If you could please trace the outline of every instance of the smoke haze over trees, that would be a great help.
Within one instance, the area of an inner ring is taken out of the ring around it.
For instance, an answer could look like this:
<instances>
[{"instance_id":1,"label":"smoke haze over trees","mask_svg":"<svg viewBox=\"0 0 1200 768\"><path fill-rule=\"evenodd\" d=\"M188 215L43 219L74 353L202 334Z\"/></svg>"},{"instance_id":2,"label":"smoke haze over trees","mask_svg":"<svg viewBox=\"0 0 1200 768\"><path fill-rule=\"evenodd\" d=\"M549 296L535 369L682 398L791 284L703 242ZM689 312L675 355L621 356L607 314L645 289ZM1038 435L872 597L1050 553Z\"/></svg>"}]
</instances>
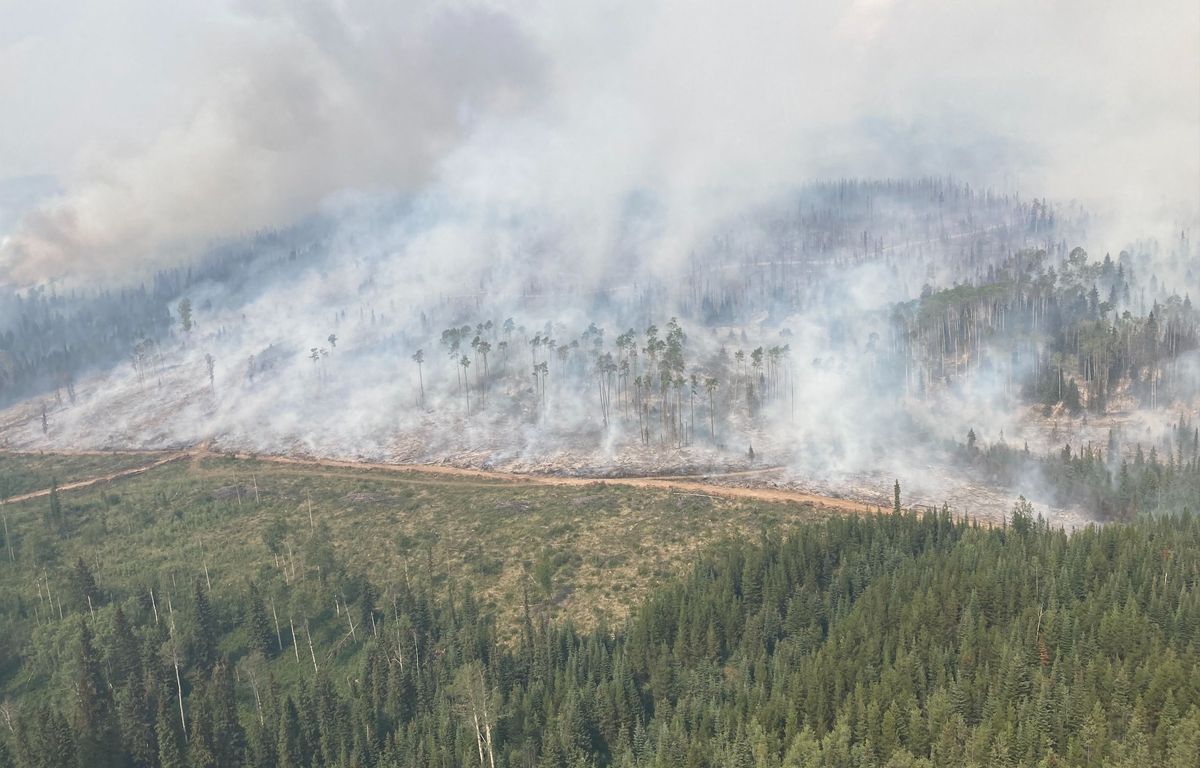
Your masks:
<instances>
[{"instance_id":1,"label":"smoke haze over trees","mask_svg":"<svg viewBox=\"0 0 1200 768\"><path fill-rule=\"evenodd\" d=\"M1198 392L1197 314L1190 297L1199 280L1187 231L1096 257L1074 243L1092 242L1093 215L1079 207L977 191L955 181L930 179L899 182L846 181L803 186L785 197L714 225L711 238L670 271L650 258L658 217L649 198L623 214L627 237L590 270L558 266L575 234L498 220L467 234L458 223L392 205L232 242L191 266L157 272L146 289L17 292L7 302L2 394L7 401L35 394L47 418L7 430L15 446L167 447L210 440L235 449L401 460L443 459L491 466L550 467L561 454L597 473L690 465L736 466L749 445L793 475L841 482L866 472L925 478L927 465L951 463L940 444L976 435L983 444L1033 443L1036 456L1059 452L1058 421L1074 430L1061 442L1108 452L1108 429L1121 435L1106 464L1115 473L1123 454L1160 445L1168 423L1193 418ZM1046 503L1080 499L1044 489L1045 473L987 473ZM954 495L932 479L920 491L935 506ZM106 367L117 367L79 392L76 379ZM894 435L904 434L907 450L899 455L891 448ZM1091 514L1113 514L1095 501L1086 504ZM1135 413L1144 426L1124 424Z\"/></svg>"}]
</instances>

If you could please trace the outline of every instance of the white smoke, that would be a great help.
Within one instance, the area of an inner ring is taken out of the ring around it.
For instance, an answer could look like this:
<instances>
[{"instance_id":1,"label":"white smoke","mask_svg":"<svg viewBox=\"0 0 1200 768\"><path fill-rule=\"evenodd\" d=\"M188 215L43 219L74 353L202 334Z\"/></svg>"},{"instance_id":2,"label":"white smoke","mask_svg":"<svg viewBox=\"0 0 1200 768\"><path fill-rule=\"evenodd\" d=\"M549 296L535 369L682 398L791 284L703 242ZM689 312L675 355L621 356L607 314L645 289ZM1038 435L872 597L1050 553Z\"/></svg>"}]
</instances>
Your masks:
<instances>
[{"instance_id":1,"label":"white smoke","mask_svg":"<svg viewBox=\"0 0 1200 768\"><path fill-rule=\"evenodd\" d=\"M967 5L889 0L802 4L773 0L697 5L674 0L541 3L347 0L341 3L248 1L180 10L202 41L182 65L161 45L148 45L158 28L179 36L184 30L135 1L80 16L97 26L98 42L88 43L70 22L51 22L21 5L12 11L17 32L0 50L0 98L16 128L0 140L0 158L18 158L24 149L50 151L38 135L63 133L58 123L96 124L102 135L67 132L75 158L42 158L63 180L65 195L29 213L0 251L3 278L18 282L170 263L211 239L287 224L345 189L415 192L432 184L439 202L497 216L539 217L576 234L582 263L593 265L619 242L613 226L632 194L650 193L661 208L657 257L674 264L711 220L811 177L943 175L1065 199L1081 198L1119 218L1126 237L1151 219L1171 224L1200 208L1195 180L1200 173L1200 50L1200 10L1192 3L984 2ZM56 103L37 83L62 86L114 61L123 34L146 59L121 70L109 104L66 105L49 115L39 102ZM145 84L174 109L152 110L129 96ZM155 74L158 59L170 63L174 82ZM44 75L51 52L67 59ZM126 125L150 114L146 133Z\"/></svg>"}]
</instances>

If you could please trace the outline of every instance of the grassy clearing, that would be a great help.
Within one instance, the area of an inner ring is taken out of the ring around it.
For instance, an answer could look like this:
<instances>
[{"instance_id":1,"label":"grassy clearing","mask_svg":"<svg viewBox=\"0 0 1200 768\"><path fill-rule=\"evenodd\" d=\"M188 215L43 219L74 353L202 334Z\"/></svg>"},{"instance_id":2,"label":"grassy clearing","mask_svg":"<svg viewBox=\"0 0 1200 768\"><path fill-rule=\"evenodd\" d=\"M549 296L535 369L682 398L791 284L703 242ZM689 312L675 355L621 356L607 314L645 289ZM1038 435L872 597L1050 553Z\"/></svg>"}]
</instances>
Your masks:
<instances>
[{"instance_id":1,"label":"grassy clearing","mask_svg":"<svg viewBox=\"0 0 1200 768\"><path fill-rule=\"evenodd\" d=\"M113 452L78 455L69 455L38 453L16 453L0 452L0 500L10 497L47 488L55 481L60 485L71 482L109 474L136 467L148 465L160 457L154 454Z\"/></svg>"},{"instance_id":2,"label":"grassy clearing","mask_svg":"<svg viewBox=\"0 0 1200 768\"><path fill-rule=\"evenodd\" d=\"M16 561L0 565L0 584L7 597L34 599L37 576L66 585L71 567L80 556L92 564L102 585L119 590L134 590L152 572L164 583L186 584L206 569L215 591L244 589L248 579L268 580L293 567L304 577L305 542L312 526L326 525L339 561L379 582L421 577L440 585L469 586L504 627L515 627L526 585L535 603L587 627L620 621L646 591L684 568L711 542L812 519L821 514L808 505L746 501L598 483L567 487L367 469L317 467L208 456L161 466L118 482L61 493L66 535L47 532L47 497L6 506Z\"/></svg>"}]
</instances>

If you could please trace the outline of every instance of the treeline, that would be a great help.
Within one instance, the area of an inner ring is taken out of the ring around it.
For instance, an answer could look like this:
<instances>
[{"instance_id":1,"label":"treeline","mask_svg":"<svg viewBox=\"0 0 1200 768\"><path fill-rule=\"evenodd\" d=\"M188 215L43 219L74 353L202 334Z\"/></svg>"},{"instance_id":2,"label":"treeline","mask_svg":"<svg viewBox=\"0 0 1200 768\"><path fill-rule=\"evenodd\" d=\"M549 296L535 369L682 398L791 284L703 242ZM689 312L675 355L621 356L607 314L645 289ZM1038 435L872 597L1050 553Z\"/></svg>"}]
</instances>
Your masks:
<instances>
[{"instance_id":1,"label":"treeline","mask_svg":"<svg viewBox=\"0 0 1200 768\"><path fill-rule=\"evenodd\" d=\"M1062 506L1080 506L1100 520L1131 520L1143 513L1168 514L1194 514L1200 511L1200 429L1184 418L1174 424L1158 446L1150 445L1147 451L1140 442L1131 447L1123 445L1116 431L1111 430L1107 444L1102 446L1067 444L1047 455L1035 455L1026 448L1018 449L1001 442L981 449L976 447L972 431L965 446L958 446L959 457L969 466L982 473L988 482L1010 487L1032 487L1048 489L1053 503Z\"/></svg>"},{"instance_id":2,"label":"treeline","mask_svg":"<svg viewBox=\"0 0 1200 768\"><path fill-rule=\"evenodd\" d=\"M1085 766L1196 766L1200 748L1200 519L1151 518L1068 534L1048 527L1021 501L1005 528L982 527L939 513L832 519L754 542L726 544L646 600L620 630L583 633L551 619L549 605L527 597L522 624L503 634L473 596L415 575L355 574L327 554L317 570L220 588L216 601L202 573L169 599L170 586L147 573L145 587L127 594L107 592L82 560L75 566L65 613L36 618L29 603L7 614L7 620L40 621L21 673L11 677L0 765L32 766L602 766ZM37 668L55 656L56 672Z\"/></svg>"},{"instance_id":3,"label":"treeline","mask_svg":"<svg viewBox=\"0 0 1200 768\"><path fill-rule=\"evenodd\" d=\"M137 343L162 338L172 321L167 303L174 294L176 281L164 276L147 286L103 292L87 297L72 293L60 294L41 288L3 298L9 321L0 331L0 406L19 398L50 391L59 404L65 397L73 401L75 380L84 372L95 367L108 367L128 357Z\"/></svg>"},{"instance_id":4,"label":"treeline","mask_svg":"<svg viewBox=\"0 0 1200 768\"><path fill-rule=\"evenodd\" d=\"M1139 407L1157 407L1196 395L1200 386L1185 360L1200 348L1200 315L1187 294L1167 290L1145 264L1137 274L1138 258L1123 250L1115 261L1107 253L1102 261L1090 261L1087 252L1077 247L1057 261L1043 249L1019 250L976 281L938 290L927 287L920 299L896 307L892 314L891 380L902 382L905 393L923 396L933 387L950 384L969 374L994 377L1006 393L1044 404L1047 414L1059 403L1074 415L1086 409L1102 415L1115 395L1130 396ZM1187 260L1191 245L1182 238L1172 253L1177 260Z\"/></svg>"},{"instance_id":5,"label":"treeline","mask_svg":"<svg viewBox=\"0 0 1200 768\"><path fill-rule=\"evenodd\" d=\"M637 429L644 443L686 445L702 438L720 442L720 426L731 418L755 418L767 404L792 404L796 380L835 364L857 376L862 386L883 396L933 397L936 390L989 382L1010 399L1042 404L1047 416L1059 408L1072 415L1107 412L1113 397L1143 408L1159 407L1200 394L1191 359L1200 353L1200 313L1186 294L1145 299L1146 283L1158 290L1157 277L1134 274L1140 260L1128 253L1091 263L1083 249L1060 247L1063 259L1055 264L1045 250L1022 250L986 267L979 281L936 290L927 286L920 299L891 307L871 334L860 316L844 317L834 305L827 309L829 358L795 360L787 325L750 324L752 339L744 329L724 328L720 336L674 317L611 332L593 322L581 332L552 321L531 329L510 319L478 318L442 329L438 343L454 371L456 407L468 415L486 408L494 394L505 398L502 408L532 392L531 412L540 418L557 394L595 403L595 421L607 427L615 421ZM438 365L430 345L413 354L419 401L426 402L425 364ZM1046 207L1040 203L1031 227L1045 227ZM684 325L707 336L691 346ZM1181 240L1176 253L1190 253L1187 240ZM626 306L616 317L640 314ZM445 390L430 399L444 403Z\"/></svg>"},{"instance_id":6,"label":"treeline","mask_svg":"<svg viewBox=\"0 0 1200 768\"><path fill-rule=\"evenodd\" d=\"M158 270L136 285L109 286L93 290L79 288L61 292L53 286L39 286L20 291L0 292L0 407L24 397L46 394L58 405L75 398L75 382L86 373L127 363L140 367L144 360L159 358L173 323L177 322L170 309L187 290L209 283L225 285L224 293L231 299L244 289L249 275L261 276L264 271L296 269L298 259L312 258L321 229L317 223L309 223L285 232L267 232L214 248L191 266Z\"/></svg>"},{"instance_id":7,"label":"treeline","mask_svg":"<svg viewBox=\"0 0 1200 768\"><path fill-rule=\"evenodd\" d=\"M538 410L564 373L595 395L598 422L635 421L644 441L687 445L706 432L715 440L723 406L753 415L770 400L790 397L788 378L829 360L791 360L784 318L797 313L819 313L828 327L830 359L849 367L875 392L923 397L972 375L995 378L1007 394L1073 412L1105 412L1113 398L1131 398L1140 406L1155 407L1198 394L1188 357L1200 350L1200 317L1189 296L1153 273L1165 265L1186 272L1192 248L1184 237L1161 253L1150 244L1097 261L1067 243L1084 213L982 191L941 178L907 181L844 181L809 185L775 203L725 224L672 280L633 274L643 284L631 295L591 291L577 297L595 317L616 318L607 338L596 325L570 339L557 327L521 329L517 340L500 324L504 309L480 318L478 296L470 299L471 308L430 299L435 322L423 314L424 354L432 355L441 332L464 404L486 405L493 375L534 384ZM159 362L180 298L219 285L222 303L232 306L277 278L324 258L329 222L317 222L220 246L188 268L159 271L140 286L63 294L47 287L0 297L0 404L46 392L57 404L74 396L75 381L87 370L131 363L141 375ZM840 283L847 265L870 261L900 281L923 273L947 275L948 288L925 287L919 298L889 308L864 322L850 286ZM664 370L669 338L649 338L669 308L687 328L757 328L758 339L722 338L730 360L675 356ZM319 372L337 341L330 333L327 348L304 346ZM528 293L562 296L560 288L531 276ZM208 299L196 298L196 322L203 323ZM413 355L411 329L397 329Z\"/></svg>"}]
</instances>

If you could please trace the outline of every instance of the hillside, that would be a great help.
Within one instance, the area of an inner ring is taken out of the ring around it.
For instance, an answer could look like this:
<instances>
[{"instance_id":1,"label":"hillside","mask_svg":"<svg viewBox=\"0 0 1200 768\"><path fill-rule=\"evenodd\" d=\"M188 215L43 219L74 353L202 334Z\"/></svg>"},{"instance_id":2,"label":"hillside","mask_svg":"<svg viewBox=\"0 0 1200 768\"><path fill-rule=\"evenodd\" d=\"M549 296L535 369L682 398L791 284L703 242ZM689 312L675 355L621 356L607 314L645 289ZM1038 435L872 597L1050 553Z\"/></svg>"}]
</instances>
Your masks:
<instances>
[{"instance_id":1,"label":"hillside","mask_svg":"<svg viewBox=\"0 0 1200 768\"><path fill-rule=\"evenodd\" d=\"M832 515L811 506L726 496L732 489L574 481L562 484L449 471L413 472L194 455L104 484L50 493L5 506L10 531L0 568L5 729L0 729L0 765L85 765L500 766L732 766L1195 765L1200 745L1200 523L1167 516L1067 533L1048 527L1021 501L1003 527L983 527L942 514ZM58 457L54 468L79 476L95 459ZM7 457L8 466L46 461L45 457Z\"/></svg>"},{"instance_id":2,"label":"hillside","mask_svg":"<svg viewBox=\"0 0 1200 768\"><path fill-rule=\"evenodd\" d=\"M73 565L82 557L96 577L114 589L129 592L155 589L164 601L202 574L217 596L243 592L248 581L285 587L335 560L343 567L388 585L418 573L440 588L470 589L507 632L515 631L523 589L537 574L547 610L587 628L600 622L619 623L651 586L679 572L699 552L716 541L795 524L827 513L785 495L767 505L738 489L674 483L636 487L592 481L543 482L496 474L361 467L229 458L214 454L105 457L114 468L135 457L154 468L122 479L70 490L71 482L57 482L62 490L2 506L9 532L5 543L4 610L41 615L71 590ZM13 475L27 477L52 465L62 479L77 482L98 467L97 457L5 454L2 461ZM19 653L32 627L20 622L10 626L8 667Z\"/></svg>"},{"instance_id":3,"label":"hillside","mask_svg":"<svg viewBox=\"0 0 1200 768\"><path fill-rule=\"evenodd\" d=\"M1010 0L1006 2L579 0L567 3L496 0L56 0L5 4L0 31L0 768L1200 768L1200 4L1195 0Z\"/></svg>"},{"instance_id":4,"label":"hillside","mask_svg":"<svg viewBox=\"0 0 1200 768\"><path fill-rule=\"evenodd\" d=\"M373 219L320 220L221 246L186 268L155 272L152 290L0 293L0 420L0 447L24 451L176 450L205 445L231 452L453 466L586 477L721 473L777 466L770 484L879 505L894 478L903 477L913 503L999 517L1018 494L1065 526L1132 516L1139 506L1061 482L1054 471L1001 471L964 459L957 446L1056 457L1065 447L1092 452L1110 484L1138 452L1175 451L1174 429L1200 420L1200 314L1189 297L1200 285L1188 232L1130 242L1114 238L1079 206L980 190L951 179L855 180L802 184L766 203L711 222L712 238L675 261L639 260L640 247L616 250L588 270L549 268L534 256L567 247L551 232L543 240L498 225L477 235L496 256L479 262L456 250L436 270L423 268L437 223L422 219L380 241ZM632 210L613 225L636 228L645 212Z\"/></svg>"}]
</instances>

